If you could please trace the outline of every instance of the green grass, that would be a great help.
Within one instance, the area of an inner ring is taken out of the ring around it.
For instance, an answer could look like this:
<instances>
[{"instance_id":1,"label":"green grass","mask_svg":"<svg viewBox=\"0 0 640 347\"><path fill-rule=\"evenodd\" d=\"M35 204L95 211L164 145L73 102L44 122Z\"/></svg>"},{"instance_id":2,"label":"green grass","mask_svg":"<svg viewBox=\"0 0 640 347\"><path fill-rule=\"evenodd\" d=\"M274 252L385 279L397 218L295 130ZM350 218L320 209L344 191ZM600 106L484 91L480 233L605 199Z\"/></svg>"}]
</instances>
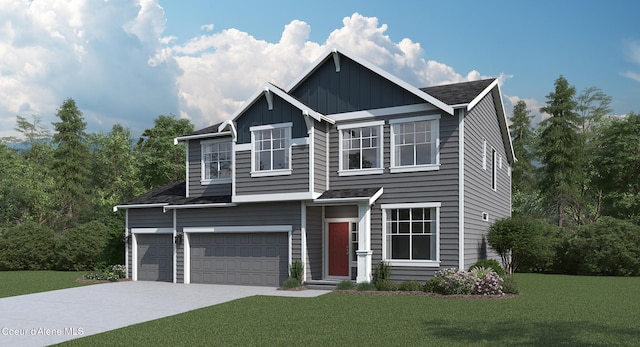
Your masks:
<instances>
[{"instance_id":1,"label":"green grass","mask_svg":"<svg viewBox=\"0 0 640 347\"><path fill-rule=\"evenodd\" d=\"M239 300L68 342L68 346L101 345L193 345L248 346L291 345L331 346L335 345L378 346L612 346L637 345L640 338L640 278L587 277L531 274L516 274L522 293L516 298L478 300L408 296L364 296L333 293L316 298L253 297Z\"/></svg>"},{"instance_id":2,"label":"green grass","mask_svg":"<svg viewBox=\"0 0 640 347\"><path fill-rule=\"evenodd\" d=\"M84 272L37 271L0 271L0 298L5 297L41 292L74 287L81 286L86 284L74 282L76 279L82 277Z\"/></svg>"}]
</instances>

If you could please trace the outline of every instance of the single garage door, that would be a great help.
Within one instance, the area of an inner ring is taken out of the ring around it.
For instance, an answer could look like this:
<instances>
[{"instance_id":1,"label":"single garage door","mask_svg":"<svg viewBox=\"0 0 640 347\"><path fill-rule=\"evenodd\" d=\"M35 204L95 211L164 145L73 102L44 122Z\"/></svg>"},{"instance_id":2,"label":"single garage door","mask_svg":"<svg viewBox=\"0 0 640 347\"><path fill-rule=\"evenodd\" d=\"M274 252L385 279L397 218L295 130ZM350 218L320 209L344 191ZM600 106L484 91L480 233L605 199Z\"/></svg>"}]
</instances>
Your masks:
<instances>
[{"instance_id":1,"label":"single garage door","mask_svg":"<svg viewBox=\"0 0 640 347\"><path fill-rule=\"evenodd\" d=\"M214 233L197 234L190 235L191 252L190 256L191 266L191 283L200 283L248 285L273 286L279 286L288 278L288 233L238 233L234 234Z\"/></svg>"},{"instance_id":2,"label":"single garage door","mask_svg":"<svg viewBox=\"0 0 640 347\"><path fill-rule=\"evenodd\" d=\"M136 238L137 242L137 279L145 281L160 281L173 282L173 234L137 234Z\"/></svg>"}]
</instances>

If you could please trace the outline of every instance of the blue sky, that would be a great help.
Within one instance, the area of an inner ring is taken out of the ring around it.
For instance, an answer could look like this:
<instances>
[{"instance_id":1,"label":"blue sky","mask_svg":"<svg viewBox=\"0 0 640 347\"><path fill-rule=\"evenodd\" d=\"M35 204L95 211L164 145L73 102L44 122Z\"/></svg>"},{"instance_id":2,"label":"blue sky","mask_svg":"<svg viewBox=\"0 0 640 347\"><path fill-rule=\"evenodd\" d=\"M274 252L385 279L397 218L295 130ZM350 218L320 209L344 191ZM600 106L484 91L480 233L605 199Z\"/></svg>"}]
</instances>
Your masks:
<instances>
[{"instance_id":1,"label":"blue sky","mask_svg":"<svg viewBox=\"0 0 640 347\"><path fill-rule=\"evenodd\" d=\"M338 44L419 87L489 77L500 77L507 114L517 100L525 100L534 114L543 106L556 78L562 74L579 92L594 85L613 97L614 115L640 111L640 32L637 19L640 8L638 1L405 1L383 2L361 1L264 1L260 2L226 1L112 0L108 1L0 0L0 48L0 137L14 135L15 115L38 115L47 125L54 121L56 109L66 97L73 97L83 112L90 131L108 131L115 122L130 127L136 135L152 124L152 120L160 114L172 114L190 118L197 127L203 127L226 118L267 80L285 87L330 44Z\"/></svg>"}]
</instances>

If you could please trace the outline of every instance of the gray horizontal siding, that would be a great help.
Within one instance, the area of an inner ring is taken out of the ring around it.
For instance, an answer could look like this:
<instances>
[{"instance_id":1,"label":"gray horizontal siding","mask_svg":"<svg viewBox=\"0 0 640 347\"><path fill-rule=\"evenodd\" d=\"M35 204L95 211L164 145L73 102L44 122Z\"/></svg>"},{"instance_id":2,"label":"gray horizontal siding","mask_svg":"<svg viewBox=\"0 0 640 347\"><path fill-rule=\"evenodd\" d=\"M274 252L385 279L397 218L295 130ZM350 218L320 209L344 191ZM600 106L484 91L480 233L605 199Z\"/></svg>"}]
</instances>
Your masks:
<instances>
[{"instance_id":1,"label":"gray horizontal siding","mask_svg":"<svg viewBox=\"0 0 640 347\"><path fill-rule=\"evenodd\" d=\"M292 175L261 177L251 177L251 151L238 151L235 153L236 157L236 195L268 194L281 193L309 192L309 145L300 145L298 146L292 146L291 153Z\"/></svg>"},{"instance_id":2,"label":"gray horizontal siding","mask_svg":"<svg viewBox=\"0 0 640 347\"><path fill-rule=\"evenodd\" d=\"M332 58L327 59L324 63L320 64L311 76L293 90L291 94L313 109L323 114L331 114L355 111L421 103L425 102L413 94L378 75L354 61L341 55L340 60L340 72L336 73L336 69Z\"/></svg>"},{"instance_id":3,"label":"gray horizontal siding","mask_svg":"<svg viewBox=\"0 0 640 347\"><path fill-rule=\"evenodd\" d=\"M128 224L129 228L173 228L173 215L170 211L164 213L162 208L135 208L128 210Z\"/></svg>"},{"instance_id":4,"label":"gray horizontal siding","mask_svg":"<svg viewBox=\"0 0 640 347\"><path fill-rule=\"evenodd\" d=\"M225 184L207 184L205 185L201 184L202 175L201 152L201 142L197 140L191 140L187 142L188 148L188 157L189 161L188 166L188 183L189 197L212 196L227 196L231 195L231 183Z\"/></svg>"},{"instance_id":5,"label":"gray horizontal siding","mask_svg":"<svg viewBox=\"0 0 640 347\"><path fill-rule=\"evenodd\" d=\"M306 219L307 223L306 227L307 253L307 257L304 263L307 276L307 279L316 280L322 279L323 275L323 261L322 263L323 256L322 252L323 248L323 234L322 207L307 206L306 211Z\"/></svg>"},{"instance_id":6,"label":"gray horizontal siding","mask_svg":"<svg viewBox=\"0 0 640 347\"><path fill-rule=\"evenodd\" d=\"M490 93L469 112L465 119L465 178L465 185L464 189L465 199L465 264L467 268L481 258L496 258L497 256L488 246L486 242L486 231L496 220L510 216L511 180L509 176L509 165L501 135L493 99ZM503 167L497 169L498 179L496 192L491 189L491 148L495 148L498 154L502 156ZM483 142L486 138L487 144L487 170L482 170L482 160ZM483 221L482 216L483 211L489 213L489 222Z\"/></svg>"},{"instance_id":7,"label":"gray horizontal siding","mask_svg":"<svg viewBox=\"0 0 640 347\"><path fill-rule=\"evenodd\" d=\"M301 110L285 101L273 93L273 109L269 110L265 95L263 95L240 116L236 121L237 131L237 144L251 143L251 135L250 128L254 126L283 123L292 122L293 124L291 132L293 138L298 138L307 136L307 128Z\"/></svg>"},{"instance_id":8,"label":"gray horizontal siding","mask_svg":"<svg viewBox=\"0 0 640 347\"><path fill-rule=\"evenodd\" d=\"M457 267L459 256L459 221L458 217L459 201L459 179L458 118L447 114L442 114L440 121L440 170L430 171L399 173L389 173L389 169L391 163L390 152L391 148L389 124L384 125L384 173L375 175L357 176L339 176L337 172L339 167L338 138L338 131L334 128L331 133L330 185L331 189L343 189L361 187L384 187L384 192L372 210L371 233L372 233L371 246L373 253L372 264L374 268L382 259L382 212L379 206L382 204L399 203L439 202L442 204L440 210L440 253L441 267ZM408 279L425 279L432 275L437 268L405 267L397 267L391 272Z\"/></svg>"},{"instance_id":9,"label":"gray horizontal siding","mask_svg":"<svg viewBox=\"0 0 640 347\"><path fill-rule=\"evenodd\" d=\"M316 127L313 129L314 133L314 192L322 193L326 190L328 177L327 176L327 133L325 129L327 123L316 123Z\"/></svg>"}]
</instances>

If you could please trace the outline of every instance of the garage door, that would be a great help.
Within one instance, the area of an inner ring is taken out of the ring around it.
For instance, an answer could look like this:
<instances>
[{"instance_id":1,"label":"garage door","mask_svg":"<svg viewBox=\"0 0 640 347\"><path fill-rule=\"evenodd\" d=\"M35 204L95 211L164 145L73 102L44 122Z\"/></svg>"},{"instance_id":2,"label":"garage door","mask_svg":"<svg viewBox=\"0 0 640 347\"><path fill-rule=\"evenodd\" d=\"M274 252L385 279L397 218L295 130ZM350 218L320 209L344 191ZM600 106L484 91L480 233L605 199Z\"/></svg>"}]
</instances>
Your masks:
<instances>
[{"instance_id":1,"label":"garage door","mask_svg":"<svg viewBox=\"0 0 640 347\"><path fill-rule=\"evenodd\" d=\"M191 252L190 258L191 262L191 283L200 283L229 284L243 285L280 286L288 278L288 233L251 233L223 234L217 233L215 234L192 234L190 238Z\"/></svg>"},{"instance_id":2,"label":"garage door","mask_svg":"<svg viewBox=\"0 0 640 347\"><path fill-rule=\"evenodd\" d=\"M173 234L137 234L136 238L137 242L137 279L147 281L162 281L173 282Z\"/></svg>"}]
</instances>

